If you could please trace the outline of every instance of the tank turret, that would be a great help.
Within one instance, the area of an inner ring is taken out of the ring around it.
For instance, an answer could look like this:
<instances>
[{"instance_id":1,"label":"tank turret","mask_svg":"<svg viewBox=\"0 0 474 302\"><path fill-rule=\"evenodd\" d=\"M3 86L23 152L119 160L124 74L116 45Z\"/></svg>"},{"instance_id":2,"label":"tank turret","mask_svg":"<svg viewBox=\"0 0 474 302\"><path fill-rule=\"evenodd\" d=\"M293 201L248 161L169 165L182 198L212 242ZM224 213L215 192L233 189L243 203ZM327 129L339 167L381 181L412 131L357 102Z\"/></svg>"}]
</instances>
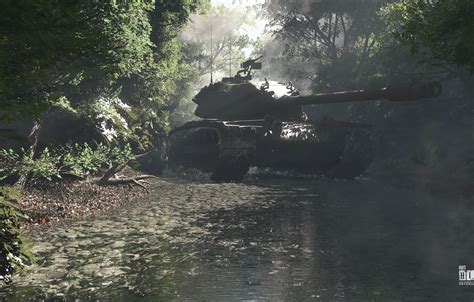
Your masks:
<instances>
[{"instance_id":1,"label":"tank turret","mask_svg":"<svg viewBox=\"0 0 474 302\"><path fill-rule=\"evenodd\" d=\"M325 119L321 121L308 121L302 109L306 105L387 100L397 102L403 102L436 97L441 94L441 86L438 82L386 88L368 91L358 90L323 94L301 95L291 82L287 83L265 80L259 82L252 79L252 70L262 68L258 58L244 62L236 75L205 87L192 99L197 105L195 114L205 120L189 122L171 132L169 136L169 163L191 168L196 168L212 173L212 179L219 181L227 181L240 180L251 166L266 168L287 169L308 173L322 174L327 176L349 178L362 174L372 161L374 153L374 145L370 125Z\"/></svg>"},{"instance_id":2,"label":"tank turret","mask_svg":"<svg viewBox=\"0 0 474 302\"><path fill-rule=\"evenodd\" d=\"M235 120L245 120L264 119L269 116L281 119L293 120L297 117L303 117L301 106L306 105L353 102L378 101L382 100L395 101L411 101L420 99L437 97L441 92L441 87L439 83L435 82L414 85L389 87L377 90L361 90L309 95L300 95L291 82L285 83L265 80L261 82L252 80L251 70L260 68L262 64L255 62L259 59L250 60L242 64L243 69L231 78L225 78L220 82L215 83L203 88L196 96L193 101L198 105L195 112L196 116L207 119L214 119L230 121Z\"/></svg>"}]
</instances>

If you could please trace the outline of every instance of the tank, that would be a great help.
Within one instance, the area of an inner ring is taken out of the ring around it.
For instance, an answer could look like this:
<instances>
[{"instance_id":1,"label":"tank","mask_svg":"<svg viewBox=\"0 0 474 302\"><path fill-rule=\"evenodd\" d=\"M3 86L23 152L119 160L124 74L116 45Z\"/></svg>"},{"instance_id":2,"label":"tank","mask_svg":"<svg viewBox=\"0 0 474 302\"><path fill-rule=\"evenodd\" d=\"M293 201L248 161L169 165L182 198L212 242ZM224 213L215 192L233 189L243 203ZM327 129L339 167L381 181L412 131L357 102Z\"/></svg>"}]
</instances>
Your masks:
<instances>
[{"instance_id":1,"label":"tank","mask_svg":"<svg viewBox=\"0 0 474 302\"><path fill-rule=\"evenodd\" d=\"M353 178L361 175L373 161L375 150L372 126L367 124L339 121L328 118L316 121L308 120L302 106L332 103L378 101L382 100L404 102L437 97L441 92L441 85L436 82L419 85L392 87L370 91L349 91L325 94L301 95L291 82L285 83L267 80L257 81L252 80L252 70L261 68L260 58L243 62L236 75L202 88L193 100L197 105L195 115L203 119L189 122L171 131L168 138L168 157L170 165L178 165L187 168L196 168L204 172L212 173L211 179L221 182L240 181L248 171L249 167L281 169L320 175L337 178Z\"/></svg>"}]
</instances>

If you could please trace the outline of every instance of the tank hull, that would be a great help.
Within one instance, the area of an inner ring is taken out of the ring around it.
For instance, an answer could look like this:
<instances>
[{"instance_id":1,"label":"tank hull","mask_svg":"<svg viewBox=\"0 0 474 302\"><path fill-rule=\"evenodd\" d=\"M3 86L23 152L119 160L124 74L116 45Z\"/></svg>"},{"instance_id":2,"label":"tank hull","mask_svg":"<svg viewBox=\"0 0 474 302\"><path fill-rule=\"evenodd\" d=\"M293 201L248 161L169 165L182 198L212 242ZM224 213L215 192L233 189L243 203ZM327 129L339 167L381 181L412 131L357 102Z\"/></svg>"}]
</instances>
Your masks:
<instances>
[{"instance_id":1,"label":"tank hull","mask_svg":"<svg viewBox=\"0 0 474 302\"><path fill-rule=\"evenodd\" d=\"M174 165L178 165L188 168L195 168L212 173L211 178L217 181L238 181L242 179L250 167L282 169L341 178L352 178L360 175L365 171L372 161L374 152L374 145L371 127L366 125L328 120L316 122L288 122L261 120L228 122L207 120L187 123L183 126L172 131L169 136L169 162Z\"/></svg>"}]
</instances>

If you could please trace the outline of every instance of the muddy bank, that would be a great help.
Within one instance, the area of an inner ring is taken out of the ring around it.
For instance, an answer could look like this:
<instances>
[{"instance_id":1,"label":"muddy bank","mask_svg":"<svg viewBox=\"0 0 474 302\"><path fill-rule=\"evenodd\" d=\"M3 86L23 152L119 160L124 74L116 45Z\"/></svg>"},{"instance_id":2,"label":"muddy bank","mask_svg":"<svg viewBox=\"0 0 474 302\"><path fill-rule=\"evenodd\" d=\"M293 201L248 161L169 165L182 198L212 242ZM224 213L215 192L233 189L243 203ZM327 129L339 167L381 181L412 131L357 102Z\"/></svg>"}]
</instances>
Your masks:
<instances>
[{"instance_id":1,"label":"muddy bank","mask_svg":"<svg viewBox=\"0 0 474 302\"><path fill-rule=\"evenodd\" d=\"M138 200L144 199L149 193L148 191L136 186L122 186L118 185L104 186L100 186L91 182L74 180L67 180L59 182L46 184L39 187L29 187L23 194L20 204L22 209L29 219L25 224L25 229L29 231L42 226L48 226L66 223L76 220L91 217L105 213L114 209L126 206L132 204Z\"/></svg>"}]
</instances>

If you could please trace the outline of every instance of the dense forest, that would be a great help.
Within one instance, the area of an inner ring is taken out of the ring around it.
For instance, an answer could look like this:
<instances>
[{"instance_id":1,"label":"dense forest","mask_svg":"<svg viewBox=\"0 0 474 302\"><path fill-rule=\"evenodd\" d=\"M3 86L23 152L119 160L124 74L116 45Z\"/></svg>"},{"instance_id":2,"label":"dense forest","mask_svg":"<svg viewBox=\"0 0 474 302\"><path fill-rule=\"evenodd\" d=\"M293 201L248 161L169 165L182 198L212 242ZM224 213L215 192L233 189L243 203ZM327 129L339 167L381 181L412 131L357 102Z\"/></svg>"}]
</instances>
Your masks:
<instances>
[{"instance_id":1,"label":"dense forest","mask_svg":"<svg viewBox=\"0 0 474 302\"><path fill-rule=\"evenodd\" d=\"M473 171L472 145L471 136L474 57L474 1L463 0L318 1L274 0L237 10L211 4L209 0L119 1L96 1L4 0L1 5L0 46L0 222L1 226L0 275L7 282L12 273L31 261L27 240L19 230L26 219L41 223L42 217L26 217L22 206L36 188L46 188L59 183L87 182L102 187L130 185L146 190L146 180L160 174L166 166L166 136L171 129L193 118L192 96L212 79L235 74L244 59L264 55L264 67L258 76L294 82L304 94L378 88L393 84L431 79L442 81L447 86L443 101L429 106L399 108L391 104L327 105L307 109L312 118L331 117L374 124L380 129L380 163L371 168L375 176L391 167L409 165L405 157L386 156L387 150L400 153L402 148L413 148L408 158L418 163L416 178L424 178L426 173L442 175L455 168L461 180L469 179ZM429 121L431 129L419 128L419 134L401 148L395 138L401 135L400 126L421 120ZM265 34L260 37L251 37L241 29L256 23L256 19L266 20ZM113 177L132 166L134 172L126 178ZM456 152L444 151L439 145L455 148ZM406 118L408 110L417 114ZM428 172L421 172L421 167L429 167ZM445 128L446 120L454 121ZM439 176L440 183L447 180Z\"/></svg>"}]
</instances>

